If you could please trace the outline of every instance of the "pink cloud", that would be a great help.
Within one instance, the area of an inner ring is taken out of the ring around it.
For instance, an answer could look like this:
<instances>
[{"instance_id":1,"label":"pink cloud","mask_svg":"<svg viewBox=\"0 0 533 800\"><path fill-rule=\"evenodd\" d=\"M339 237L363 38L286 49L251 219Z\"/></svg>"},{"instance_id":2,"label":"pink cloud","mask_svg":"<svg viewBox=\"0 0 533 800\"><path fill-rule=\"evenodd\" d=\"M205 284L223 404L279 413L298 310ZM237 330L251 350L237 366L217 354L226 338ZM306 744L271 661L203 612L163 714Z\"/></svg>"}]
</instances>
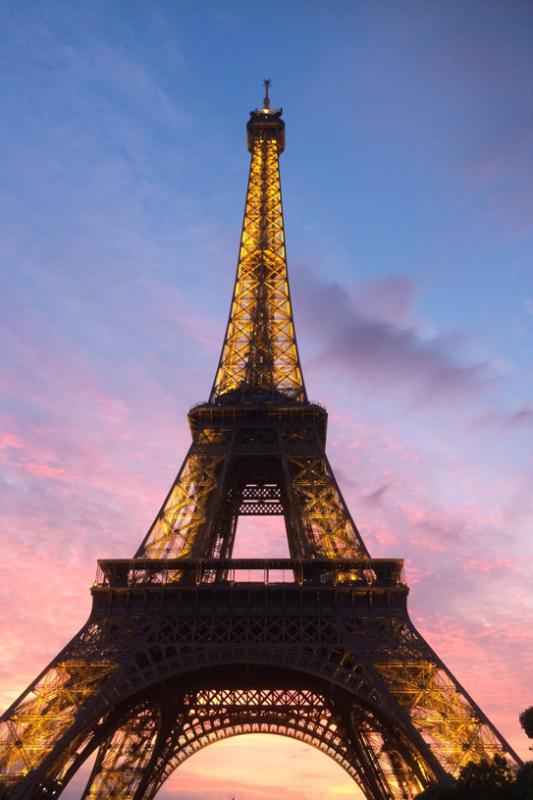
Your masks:
<instances>
[{"instance_id":1,"label":"pink cloud","mask_svg":"<svg viewBox=\"0 0 533 800\"><path fill-rule=\"evenodd\" d=\"M471 558L466 562L469 569L486 574L488 574L502 570L506 570L512 568L512 561L510 558L500 557L493 557L492 559L486 558Z\"/></svg>"},{"instance_id":2,"label":"pink cloud","mask_svg":"<svg viewBox=\"0 0 533 800\"><path fill-rule=\"evenodd\" d=\"M378 529L373 532L374 538L382 545L385 547L392 545L396 545L400 544L401 540L399 536L394 534L393 532L385 529Z\"/></svg>"},{"instance_id":3,"label":"pink cloud","mask_svg":"<svg viewBox=\"0 0 533 800\"><path fill-rule=\"evenodd\" d=\"M47 464L42 464L29 461L24 466L25 470L32 475L45 478L50 478L68 483L73 483L73 478L63 467L54 466Z\"/></svg>"},{"instance_id":4,"label":"pink cloud","mask_svg":"<svg viewBox=\"0 0 533 800\"><path fill-rule=\"evenodd\" d=\"M23 446L19 439L13 435L7 432L5 433L0 433L0 451L5 450L10 448L17 449L21 449Z\"/></svg>"}]
</instances>

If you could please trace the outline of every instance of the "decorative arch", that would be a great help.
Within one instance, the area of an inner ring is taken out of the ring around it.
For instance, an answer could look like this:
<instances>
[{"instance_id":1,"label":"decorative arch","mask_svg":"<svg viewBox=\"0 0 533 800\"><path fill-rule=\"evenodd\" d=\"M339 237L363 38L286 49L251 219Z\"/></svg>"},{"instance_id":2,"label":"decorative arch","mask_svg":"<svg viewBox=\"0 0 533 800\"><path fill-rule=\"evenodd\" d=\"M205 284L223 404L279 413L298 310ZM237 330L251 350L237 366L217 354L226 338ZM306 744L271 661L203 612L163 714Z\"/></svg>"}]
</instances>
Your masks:
<instances>
[{"instance_id":1,"label":"decorative arch","mask_svg":"<svg viewBox=\"0 0 533 800\"><path fill-rule=\"evenodd\" d=\"M294 687L316 691L335 713L337 729L344 731L332 749L314 727L286 726L286 716L280 715L266 722L258 718L234 719L226 726L220 725L193 738L196 744L185 742L193 754L211 742L209 737L234 735L235 725L271 727L270 731L306 740L347 767L350 775L356 775L363 792L378 800L393 800L413 797L434 779L432 757L426 745L399 706L387 702L387 689L357 656L330 648L302 650L256 643L176 648L176 642L166 645L158 633L158 645L152 646L148 637L142 637L143 645L103 683L100 690L58 741L34 778L34 786L52 786L57 797L94 748L101 748L84 799L103 800L117 795L123 800L144 800L152 797L168 776L184 759L167 741L168 735L174 735L187 721L185 703L188 693L211 688L232 690L247 689L242 680L243 670L253 671L253 686L288 691ZM118 766L128 764L129 791L124 773ZM169 773L164 767L176 761ZM174 699L167 703L167 691Z\"/></svg>"},{"instance_id":2,"label":"decorative arch","mask_svg":"<svg viewBox=\"0 0 533 800\"><path fill-rule=\"evenodd\" d=\"M84 795L84 800L103 800L114 795L126 800L152 800L171 774L189 758L207 746L233 736L251 733L269 733L299 740L321 751L341 766L368 796L385 800L412 798L428 784L428 771L407 736L352 693L301 674L273 668L269 675L255 671L248 681L232 678L233 670L220 668L214 682L212 668L197 672L173 683L155 703L153 697L136 706L126 723L118 727L101 747ZM120 766L126 763L131 767L126 783ZM135 764L135 775L130 771Z\"/></svg>"},{"instance_id":3,"label":"decorative arch","mask_svg":"<svg viewBox=\"0 0 533 800\"><path fill-rule=\"evenodd\" d=\"M338 764L357 782L357 770L342 732L331 709L320 695L311 690L291 689L258 690L254 689L208 689L197 691L188 717L160 761L150 791L145 797L152 798L175 770L191 757L206 747L234 736L257 733L271 734L288 737L308 744L331 758ZM223 705L219 714L215 710L217 705ZM203 708L205 713L198 713Z\"/></svg>"}]
</instances>

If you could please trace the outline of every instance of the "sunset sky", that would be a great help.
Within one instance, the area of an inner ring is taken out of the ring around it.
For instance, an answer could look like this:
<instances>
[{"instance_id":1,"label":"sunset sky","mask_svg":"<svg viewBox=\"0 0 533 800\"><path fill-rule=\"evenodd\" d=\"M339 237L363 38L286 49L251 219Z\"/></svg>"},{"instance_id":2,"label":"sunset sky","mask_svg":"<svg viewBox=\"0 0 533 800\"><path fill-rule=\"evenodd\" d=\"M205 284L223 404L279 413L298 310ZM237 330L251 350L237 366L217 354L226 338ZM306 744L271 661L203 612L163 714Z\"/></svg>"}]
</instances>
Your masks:
<instances>
[{"instance_id":1,"label":"sunset sky","mask_svg":"<svg viewBox=\"0 0 533 800\"><path fill-rule=\"evenodd\" d=\"M533 5L528 1L271 0L263 3L197 0L1 0L0 310L0 509L2 541L0 707L10 704L86 620L97 557L129 557L137 548L171 483L190 442L185 412L208 395L218 358L232 289L248 167L244 128L250 110L261 102L263 77L272 78L272 104L283 106L288 140L281 164L289 266L298 338L308 393L329 409L328 454L372 556L405 558L413 622L524 759L529 745L518 724L518 713L533 702L533 61ZM206 749L176 772L160 794L166 800L297 800L357 796L348 776L324 755L285 738L239 737ZM266 556L286 553L279 524L264 520L237 532L238 553ZM83 775L63 796L79 798Z\"/></svg>"}]
</instances>

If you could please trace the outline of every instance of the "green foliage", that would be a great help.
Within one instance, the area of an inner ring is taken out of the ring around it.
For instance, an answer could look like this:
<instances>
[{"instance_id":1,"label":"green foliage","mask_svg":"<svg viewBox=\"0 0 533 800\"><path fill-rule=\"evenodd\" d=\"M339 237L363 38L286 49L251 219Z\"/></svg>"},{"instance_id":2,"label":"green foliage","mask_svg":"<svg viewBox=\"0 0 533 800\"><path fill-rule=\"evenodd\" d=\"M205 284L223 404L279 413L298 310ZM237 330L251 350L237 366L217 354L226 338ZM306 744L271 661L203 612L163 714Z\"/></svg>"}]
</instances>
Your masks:
<instances>
[{"instance_id":1,"label":"green foliage","mask_svg":"<svg viewBox=\"0 0 533 800\"><path fill-rule=\"evenodd\" d=\"M533 706L531 706L526 709L520 714L519 719L521 725L528 738L533 738Z\"/></svg>"}]
</instances>

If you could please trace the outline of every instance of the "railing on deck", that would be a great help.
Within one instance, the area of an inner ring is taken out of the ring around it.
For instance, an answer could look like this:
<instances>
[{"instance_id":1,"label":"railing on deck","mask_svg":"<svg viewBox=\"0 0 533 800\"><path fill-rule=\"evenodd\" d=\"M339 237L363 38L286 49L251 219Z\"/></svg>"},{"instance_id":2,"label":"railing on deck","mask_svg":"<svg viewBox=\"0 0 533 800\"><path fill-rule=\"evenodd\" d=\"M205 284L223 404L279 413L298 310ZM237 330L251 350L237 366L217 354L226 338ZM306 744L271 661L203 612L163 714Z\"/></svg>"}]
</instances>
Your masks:
<instances>
[{"instance_id":1,"label":"railing on deck","mask_svg":"<svg viewBox=\"0 0 533 800\"><path fill-rule=\"evenodd\" d=\"M281 559L155 559L138 558L134 559L106 559L98 561L98 569L94 587L112 587L159 586L179 583L185 585L226 585L241 584L269 586L273 585L294 584L301 586L382 587L404 585L403 559L319 559L307 560Z\"/></svg>"}]
</instances>

